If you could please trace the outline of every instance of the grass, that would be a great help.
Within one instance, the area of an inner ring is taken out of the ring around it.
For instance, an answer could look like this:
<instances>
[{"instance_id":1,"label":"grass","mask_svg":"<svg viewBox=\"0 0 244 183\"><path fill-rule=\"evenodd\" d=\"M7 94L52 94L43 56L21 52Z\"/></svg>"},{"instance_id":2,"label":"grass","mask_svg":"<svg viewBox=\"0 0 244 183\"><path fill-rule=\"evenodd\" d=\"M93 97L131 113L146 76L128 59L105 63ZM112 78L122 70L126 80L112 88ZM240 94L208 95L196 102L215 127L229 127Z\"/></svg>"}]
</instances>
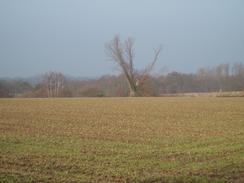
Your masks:
<instances>
[{"instance_id":1,"label":"grass","mask_svg":"<svg viewBox=\"0 0 244 183\"><path fill-rule=\"evenodd\" d=\"M0 99L0 182L171 182L190 182L244 182L244 98L208 98L204 97L188 98L111 98L33 99Z\"/></svg>"}]
</instances>

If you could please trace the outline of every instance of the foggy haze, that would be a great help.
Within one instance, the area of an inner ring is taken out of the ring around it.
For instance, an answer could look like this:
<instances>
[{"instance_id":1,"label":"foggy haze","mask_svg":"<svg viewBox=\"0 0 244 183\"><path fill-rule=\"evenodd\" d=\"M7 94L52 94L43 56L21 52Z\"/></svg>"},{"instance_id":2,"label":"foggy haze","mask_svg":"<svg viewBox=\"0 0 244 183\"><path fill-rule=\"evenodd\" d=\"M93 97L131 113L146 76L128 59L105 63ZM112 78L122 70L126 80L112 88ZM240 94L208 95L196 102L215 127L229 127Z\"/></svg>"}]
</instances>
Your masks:
<instances>
[{"instance_id":1,"label":"foggy haze","mask_svg":"<svg viewBox=\"0 0 244 183\"><path fill-rule=\"evenodd\" d=\"M216 65L222 63L244 62L244 0L207 0L203 1L197 0L135 0L131 1L127 0L59 0L0 0L0 77L23 77L35 75L52 70L62 72L68 75L94 77L106 74L116 73L115 65L106 56L104 47L117 33L124 39L132 36L135 40L136 57L135 64L139 68L150 62L153 56L153 49L162 44L163 49L156 67L156 73L165 66L170 70L176 70L182 72L195 72L198 68Z\"/></svg>"}]
</instances>

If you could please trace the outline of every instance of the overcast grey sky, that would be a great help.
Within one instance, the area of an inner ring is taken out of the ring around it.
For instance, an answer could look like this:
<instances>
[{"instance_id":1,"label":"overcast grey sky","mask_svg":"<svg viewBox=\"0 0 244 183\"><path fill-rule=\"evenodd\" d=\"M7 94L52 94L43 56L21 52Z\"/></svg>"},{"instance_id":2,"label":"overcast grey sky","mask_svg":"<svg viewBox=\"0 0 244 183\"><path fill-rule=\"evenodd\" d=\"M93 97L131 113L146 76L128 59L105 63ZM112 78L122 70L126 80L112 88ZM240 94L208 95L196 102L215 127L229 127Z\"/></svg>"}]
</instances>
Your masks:
<instances>
[{"instance_id":1,"label":"overcast grey sky","mask_svg":"<svg viewBox=\"0 0 244 183\"><path fill-rule=\"evenodd\" d=\"M42 73L50 70L59 71L69 75L94 77L115 72L113 63L107 59L104 49L105 43L109 41L118 33L122 38L133 37L136 41L136 66L140 68L151 60L153 53L153 49L159 45L164 45L157 67L157 71L165 65L170 70L175 70L183 72L194 72L200 67L205 67L225 63L244 62L244 0L238 0L117 0L0 0L0 77L14 77L18 76L25 77Z\"/></svg>"}]
</instances>

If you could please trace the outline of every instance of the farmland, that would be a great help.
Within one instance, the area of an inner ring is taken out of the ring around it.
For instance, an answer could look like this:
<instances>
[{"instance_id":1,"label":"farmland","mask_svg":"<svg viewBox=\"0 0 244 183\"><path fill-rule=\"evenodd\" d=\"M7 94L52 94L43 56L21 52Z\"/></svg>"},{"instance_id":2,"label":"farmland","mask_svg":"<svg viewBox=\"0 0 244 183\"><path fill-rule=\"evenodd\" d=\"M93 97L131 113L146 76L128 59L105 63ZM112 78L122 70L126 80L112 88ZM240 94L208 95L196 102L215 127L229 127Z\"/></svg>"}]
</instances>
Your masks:
<instances>
[{"instance_id":1,"label":"farmland","mask_svg":"<svg viewBox=\"0 0 244 183\"><path fill-rule=\"evenodd\" d=\"M244 182L244 98L181 97L143 98L87 98L55 99L0 99L0 182Z\"/></svg>"}]
</instances>

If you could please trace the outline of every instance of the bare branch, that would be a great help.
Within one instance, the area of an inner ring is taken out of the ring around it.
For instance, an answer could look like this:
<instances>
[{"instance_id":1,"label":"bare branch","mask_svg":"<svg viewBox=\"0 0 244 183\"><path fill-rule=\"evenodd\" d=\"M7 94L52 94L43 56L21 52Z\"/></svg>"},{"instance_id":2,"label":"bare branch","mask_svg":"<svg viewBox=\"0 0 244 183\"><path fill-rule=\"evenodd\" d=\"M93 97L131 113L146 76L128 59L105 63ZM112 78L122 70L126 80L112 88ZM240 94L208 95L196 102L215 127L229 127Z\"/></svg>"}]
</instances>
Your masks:
<instances>
[{"instance_id":1,"label":"bare branch","mask_svg":"<svg viewBox=\"0 0 244 183\"><path fill-rule=\"evenodd\" d=\"M125 42L125 51L126 57L129 63L129 72L131 76L132 78L134 73L134 68L133 63L135 55L134 52L134 40L132 38L128 38Z\"/></svg>"},{"instance_id":2,"label":"bare branch","mask_svg":"<svg viewBox=\"0 0 244 183\"><path fill-rule=\"evenodd\" d=\"M160 48L154 49L154 57L152 62L145 68L144 73L145 74L150 74L150 73L153 69L153 68L159 57L159 55L162 49L162 46L158 47Z\"/></svg>"}]
</instances>

